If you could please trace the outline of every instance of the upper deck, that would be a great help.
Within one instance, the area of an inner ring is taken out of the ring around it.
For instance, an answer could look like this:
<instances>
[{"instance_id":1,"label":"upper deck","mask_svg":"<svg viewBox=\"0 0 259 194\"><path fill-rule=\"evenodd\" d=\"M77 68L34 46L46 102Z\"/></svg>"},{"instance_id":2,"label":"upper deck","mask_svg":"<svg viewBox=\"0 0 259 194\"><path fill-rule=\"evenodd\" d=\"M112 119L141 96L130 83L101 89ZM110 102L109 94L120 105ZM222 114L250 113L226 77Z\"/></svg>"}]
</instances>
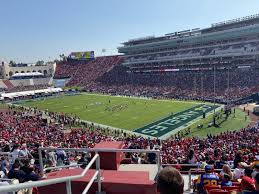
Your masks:
<instances>
[{"instance_id":1,"label":"upper deck","mask_svg":"<svg viewBox=\"0 0 259 194\"><path fill-rule=\"evenodd\" d=\"M234 39L246 36L250 36L259 33L259 14L250 16L213 24L209 28L201 29L198 28L187 30L166 34L163 36L158 37L152 36L137 39L133 39L128 41L124 43L122 47L118 47L119 52L127 54L132 51L141 51L147 49L151 49L170 48L188 45L192 45L202 43L217 41Z\"/></svg>"}]
</instances>

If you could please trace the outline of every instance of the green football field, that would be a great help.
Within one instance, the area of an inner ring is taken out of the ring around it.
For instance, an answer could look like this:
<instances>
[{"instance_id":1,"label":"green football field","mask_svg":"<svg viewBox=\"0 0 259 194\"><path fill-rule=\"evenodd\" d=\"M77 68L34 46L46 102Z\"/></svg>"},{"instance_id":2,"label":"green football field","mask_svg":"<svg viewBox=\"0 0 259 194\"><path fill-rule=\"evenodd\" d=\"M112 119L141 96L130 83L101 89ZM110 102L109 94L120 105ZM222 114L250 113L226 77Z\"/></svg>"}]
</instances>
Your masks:
<instances>
[{"instance_id":1,"label":"green football field","mask_svg":"<svg viewBox=\"0 0 259 194\"><path fill-rule=\"evenodd\" d=\"M56 98L49 98L44 100L28 101L23 104L24 105L38 108L55 112L75 114L84 120L106 125L129 130L134 130L134 129L160 119L174 112L179 112L192 107L198 103L192 102L184 102L168 101L156 100L142 99L121 97L109 96L96 94L88 94L84 93L80 95L70 96L64 96Z\"/></svg>"},{"instance_id":2,"label":"green football field","mask_svg":"<svg viewBox=\"0 0 259 194\"><path fill-rule=\"evenodd\" d=\"M54 112L67 113L73 115L77 115L80 119L117 128L129 130L152 137L166 137L179 131L190 125L194 126L196 122L201 122L202 113L210 114L214 108L212 104L189 101L159 100L112 96L83 93L79 95L69 96L64 96L52 98L41 99L19 102L21 105L33 107ZM218 104L215 108L219 108Z\"/></svg>"}]
</instances>

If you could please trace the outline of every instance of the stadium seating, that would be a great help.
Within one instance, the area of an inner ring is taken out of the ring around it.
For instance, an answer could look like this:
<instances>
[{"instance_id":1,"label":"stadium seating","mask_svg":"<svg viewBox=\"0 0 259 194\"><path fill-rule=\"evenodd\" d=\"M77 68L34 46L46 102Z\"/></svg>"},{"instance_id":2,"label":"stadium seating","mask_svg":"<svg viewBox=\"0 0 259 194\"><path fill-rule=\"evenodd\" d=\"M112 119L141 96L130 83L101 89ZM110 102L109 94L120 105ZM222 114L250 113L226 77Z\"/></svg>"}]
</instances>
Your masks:
<instances>
[{"instance_id":1,"label":"stadium seating","mask_svg":"<svg viewBox=\"0 0 259 194\"><path fill-rule=\"evenodd\" d=\"M219 186L205 186L204 189L208 192L211 190L217 189L221 189L222 188L218 185Z\"/></svg>"},{"instance_id":2,"label":"stadium seating","mask_svg":"<svg viewBox=\"0 0 259 194\"><path fill-rule=\"evenodd\" d=\"M233 45L223 46L221 45L208 48L200 48L196 49L192 48L184 50L177 51L167 51L167 53L159 53L151 54L138 57L132 57L128 59L125 60L125 65L129 62L148 62L150 59L155 60L159 60L182 59L205 56L211 56L209 55L215 56L219 55L222 56L232 54L243 54L247 53L256 52L258 51L256 45L253 45L250 43L245 44L245 43L240 44L242 45L238 44L238 46Z\"/></svg>"},{"instance_id":3,"label":"stadium seating","mask_svg":"<svg viewBox=\"0 0 259 194\"><path fill-rule=\"evenodd\" d=\"M57 146L81 147L81 146L88 147L93 147L101 141L123 141L125 145L124 147L133 149L136 148L146 149L151 144L156 145L158 141L133 136L130 138L126 137L122 138L122 133L115 133L111 131L99 128L93 131L87 126L85 130L77 129L72 130L70 133L63 133L60 129L56 127L56 123L63 125L78 125L76 119L70 116L60 115L56 113L46 113L54 121L47 126L46 125L44 120L41 116L43 113L39 110L33 110L35 109L28 110L24 113L12 111L16 109L8 109L12 113L6 112L0 113L2 120L0 123L0 134L2 138L0 142L0 147L4 147L7 142L15 142L21 145L24 142L31 146L32 151L34 149L36 144L43 142L45 146ZM240 146L247 144L251 146L246 148L250 150L245 159L243 160L248 163L255 154L259 151L256 143L258 140L258 126L254 126L234 132L225 132L216 136L209 136L204 139L191 138L185 139L169 139L163 141L161 148L162 163L167 164L186 163L188 152L188 147L192 146L195 152L199 153L198 159L202 161L205 160L215 159L213 150L220 146L224 146L224 150L220 150L219 154L224 154L227 149L232 150L231 153L226 155L226 161L233 161L235 156ZM24 114L31 114L36 112L36 116L23 117ZM8 130L10 126L16 126L14 131ZM179 152L174 152L175 148L179 150ZM210 147L203 146L205 145L210 145Z\"/></svg>"},{"instance_id":4,"label":"stadium seating","mask_svg":"<svg viewBox=\"0 0 259 194\"><path fill-rule=\"evenodd\" d=\"M238 186L226 186L221 188L224 190L229 191L239 191L240 193L240 187Z\"/></svg>"},{"instance_id":5,"label":"stadium seating","mask_svg":"<svg viewBox=\"0 0 259 194\"><path fill-rule=\"evenodd\" d=\"M2 90L7 89L7 87L5 83L4 84L4 80L0 80L0 87Z\"/></svg>"},{"instance_id":6,"label":"stadium seating","mask_svg":"<svg viewBox=\"0 0 259 194\"><path fill-rule=\"evenodd\" d=\"M70 132L65 133L56 125L74 125L77 121L73 117L50 112L46 113L36 109L27 109L10 107L10 108L0 113L1 120L0 121L0 149L4 152L10 152L12 147L17 145L20 150L20 146L26 143L28 151L36 158L36 168L38 164L37 158L38 156L37 149L40 144L47 147L51 146L59 148L66 147L74 148L87 147L91 148L99 144L100 149L108 146L107 142L115 142L111 145L119 145L118 148L141 149L147 149L152 145L158 146L161 151L162 164L178 164L187 163L187 158L190 146L196 154L196 162L201 161L209 162L218 160L219 156L224 156L224 162L229 162L235 160L236 155L241 147L245 146L246 150L242 160L248 164L253 161L255 156L258 152L258 136L259 128L258 124L239 131L227 132L222 133L216 136L208 136L206 139L192 138L172 139L164 140L159 147L157 139L152 140L134 136L130 137L125 137L120 133L114 133L110 132L106 129L101 129L92 130L90 127L74 129ZM124 194L137 193L154 193L155 189L154 182L150 181L148 177L148 173L134 172L122 172L112 167L112 171L109 166L108 169L103 171L102 176L105 177L103 184L103 188L111 193L115 193L119 191ZM67 156L62 159L63 161L59 164L58 160L53 163L48 163L52 152L45 152L45 165L61 165L67 162L77 163L82 154L75 152L76 153L68 152ZM72 183L73 192L77 193L82 190L89 179L88 175L84 178ZM51 172L48 177L53 178L68 175L78 174L81 169L75 169L67 171ZM64 190L64 184L54 186L39 188L40 193L53 192L56 188L61 194ZM149 163L149 159L145 160L141 155L131 154L126 158L130 158L132 163L136 163L136 161L140 161L144 163ZM229 193L227 191L238 190L240 186L234 186L230 187L224 187L219 193ZM115 156L112 160L115 166L119 164L121 160ZM50 117L51 122L47 124L45 119L42 115ZM105 154L104 156L110 159L113 157ZM219 192L209 190L209 193L217 193ZM104 161L100 160L105 164L111 162ZM104 141L103 145L98 143ZM14 152L9 153L14 156ZM5 167L9 170L9 165ZM14 161L10 160L11 164ZM104 170L107 167L103 166Z\"/></svg>"},{"instance_id":7,"label":"stadium seating","mask_svg":"<svg viewBox=\"0 0 259 194\"><path fill-rule=\"evenodd\" d=\"M28 91L32 90L45 89L49 87L49 85L45 85L44 84L40 85L32 85L24 86L22 85L11 88L6 91L8 92L17 92Z\"/></svg>"},{"instance_id":8,"label":"stadium seating","mask_svg":"<svg viewBox=\"0 0 259 194\"><path fill-rule=\"evenodd\" d=\"M11 89L15 86L9 81L11 80L3 80L4 84L6 85L7 89Z\"/></svg>"},{"instance_id":9,"label":"stadium seating","mask_svg":"<svg viewBox=\"0 0 259 194\"><path fill-rule=\"evenodd\" d=\"M57 69L55 74L55 78L65 78L69 77L71 81L68 81L67 86L80 86L88 91L93 91L109 93L115 92L116 94L156 96L161 96L173 98L194 99L201 99L210 101L214 99L214 72L210 70L196 71L189 71L166 73L151 73L147 74L137 73L130 73L128 68L120 64L123 62L123 58L119 56L108 56L106 57L97 57L94 61L80 62L64 62L57 65ZM219 69L217 69L215 73L216 77L215 81L216 91L216 98L218 102L232 101L236 101L259 91L259 77L257 76L259 73L259 69L255 69L251 68L245 69L234 68L229 70L223 66ZM133 71L139 71L137 69ZM225 79L227 77L230 79Z\"/></svg>"},{"instance_id":10,"label":"stadium seating","mask_svg":"<svg viewBox=\"0 0 259 194\"><path fill-rule=\"evenodd\" d=\"M228 194L228 191L227 191L220 189L213 189L209 191L208 194Z\"/></svg>"},{"instance_id":11,"label":"stadium seating","mask_svg":"<svg viewBox=\"0 0 259 194\"><path fill-rule=\"evenodd\" d=\"M89 85L104 74L105 73L109 71L113 66L121 63L122 58L119 56L109 56L105 57L98 57L94 60L88 61L79 61L77 62L73 61L73 62L69 61L58 64L57 67L54 78L70 78L70 80L67 85L70 86L80 86L85 87Z\"/></svg>"},{"instance_id":12,"label":"stadium seating","mask_svg":"<svg viewBox=\"0 0 259 194\"><path fill-rule=\"evenodd\" d=\"M66 62L61 62L57 64L55 73L54 78L58 79L63 78L71 78L73 75L75 73L80 69L81 65L78 65L70 64ZM86 61L85 64L87 64Z\"/></svg>"},{"instance_id":13,"label":"stadium seating","mask_svg":"<svg viewBox=\"0 0 259 194\"><path fill-rule=\"evenodd\" d=\"M213 99L214 95L213 87L214 80L213 75L214 73L210 71L198 72L182 72L184 73L177 72L169 74L152 74L148 75L136 74L127 74L125 67L118 67L120 66L114 68L114 70L109 72L99 79L99 83L96 87L103 91L113 90L122 95L126 90L135 95L139 93L140 94L145 95L144 91L151 96L162 96L166 93L169 96L175 98L200 99ZM229 100L236 100L247 96L254 92L259 91L258 79L259 69L243 70L237 69L231 71L229 76L227 70L220 70L216 71L216 78L215 82L217 99L222 99L222 101ZM230 80L225 79L228 75Z\"/></svg>"}]
</instances>

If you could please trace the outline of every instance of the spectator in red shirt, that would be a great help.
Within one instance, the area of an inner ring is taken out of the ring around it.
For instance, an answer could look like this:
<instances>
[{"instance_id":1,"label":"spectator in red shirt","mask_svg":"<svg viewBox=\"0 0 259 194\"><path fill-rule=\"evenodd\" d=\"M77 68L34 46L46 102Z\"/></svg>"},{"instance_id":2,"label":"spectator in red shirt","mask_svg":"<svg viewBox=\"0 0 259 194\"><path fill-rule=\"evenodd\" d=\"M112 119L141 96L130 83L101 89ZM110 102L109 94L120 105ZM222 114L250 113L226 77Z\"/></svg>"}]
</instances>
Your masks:
<instances>
[{"instance_id":1,"label":"spectator in red shirt","mask_svg":"<svg viewBox=\"0 0 259 194\"><path fill-rule=\"evenodd\" d=\"M242 178L241 183L241 190L244 191L255 191L255 181L252 177L253 170L249 167L245 168L245 176Z\"/></svg>"}]
</instances>

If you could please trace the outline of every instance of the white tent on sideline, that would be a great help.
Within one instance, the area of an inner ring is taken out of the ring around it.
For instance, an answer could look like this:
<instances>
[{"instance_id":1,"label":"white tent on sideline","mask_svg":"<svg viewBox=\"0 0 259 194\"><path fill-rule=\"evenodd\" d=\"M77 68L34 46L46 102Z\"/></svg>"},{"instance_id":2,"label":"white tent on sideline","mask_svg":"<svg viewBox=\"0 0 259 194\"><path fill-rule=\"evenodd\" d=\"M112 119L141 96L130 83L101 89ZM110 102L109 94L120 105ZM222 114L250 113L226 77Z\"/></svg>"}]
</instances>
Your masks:
<instances>
[{"instance_id":1,"label":"white tent on sideline","mask_svg":"<svg viewBox=\"0 0 259 194\"><path fill-rule=\"evenodd\" d=\"M46 89L33 90L29 91L16 92L10 93L2 93L1 96L3 98L8 98L13 99L11 98L19 97L32 96L36 94L45 93L56 93L64 91L61 89L63 88L48 88Z\"/></svg>"}]
</instances>

